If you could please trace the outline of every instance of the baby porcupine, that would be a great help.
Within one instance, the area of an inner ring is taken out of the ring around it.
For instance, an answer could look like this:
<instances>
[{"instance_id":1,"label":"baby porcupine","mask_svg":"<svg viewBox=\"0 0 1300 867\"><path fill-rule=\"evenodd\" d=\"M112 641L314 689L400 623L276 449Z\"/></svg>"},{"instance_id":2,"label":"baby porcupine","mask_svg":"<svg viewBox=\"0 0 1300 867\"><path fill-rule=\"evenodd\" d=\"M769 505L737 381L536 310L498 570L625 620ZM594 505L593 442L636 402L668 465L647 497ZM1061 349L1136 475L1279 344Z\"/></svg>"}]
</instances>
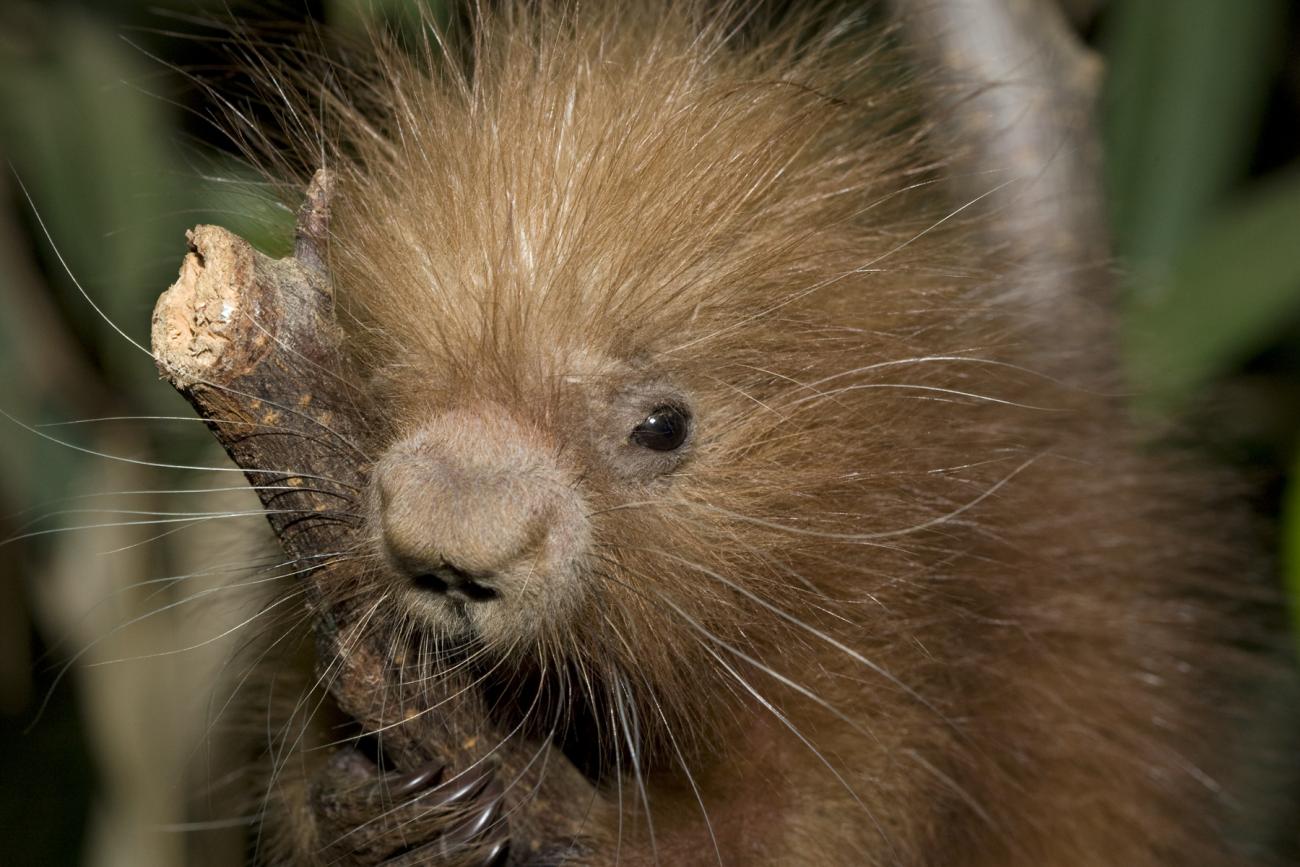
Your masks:
<instances>
[{"instance_id":1,"label":"baby porcupine","mask_svg":"<svg viewBox=\"0 0 1300 867\"><path fill-rule=\"evenodd\" d=\"M885 31L843 6L781 12L660 1L600 4L507 2L476 12L464 42L404 50L378 38L373 66L344 76L286 72L276 89L302 145L299 164L327 168L334 180L326 263L374 458L354 576L328 604L364 604L366 629L402 672L391 698L416 725L447 702L472 702L505 735L487 751L522 749L537 785L486 761L449 782L447 768L396 768L356 747L303 749L262 783L269 807L258 854L272 863L419 863L1072 865L1237 863L1224 834L1223 756L1212 749L1231 723L1234 689L1252 666L1234 613L1250 567L1230 543L1250 522L1215 500L1225 482L1192 460L1145 447L1125 416L1098 321L1044 331L1041 308L1027 309L1003 252L983 248L976 226L999 215L953 193L951 166L917 106L929 92ZM580 832L514 836L540 808L570 815ZM543 783L565 772L567 804ZM461 808L490 790L492 811ZM452 672L469 685L446 694Z\"/></svg>"}]
</instances>

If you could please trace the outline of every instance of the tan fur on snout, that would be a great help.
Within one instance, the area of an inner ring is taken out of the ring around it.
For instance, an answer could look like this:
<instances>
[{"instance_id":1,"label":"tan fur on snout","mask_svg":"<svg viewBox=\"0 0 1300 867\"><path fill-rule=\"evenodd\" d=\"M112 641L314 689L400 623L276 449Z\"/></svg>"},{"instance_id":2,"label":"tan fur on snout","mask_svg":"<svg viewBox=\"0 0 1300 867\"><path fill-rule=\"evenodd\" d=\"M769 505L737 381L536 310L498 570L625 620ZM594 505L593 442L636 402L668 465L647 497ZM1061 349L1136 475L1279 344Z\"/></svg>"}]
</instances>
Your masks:
<instances>
[{"instance_id":1,"label":"tan fur on snout","mask_svg":"<svg viewBox=\"0 0 1300 867\"><path fill-rule=\"evenodd\" d=\"M432 628L458 631L463 616L483 637L505 644L528 636L528 627L553 627L575 609L589 541L588 524L574 474L558 464L554 446L540 432L519 423L497 404L447 410L417 425L414 433L390 446L375 469L373 505L381 532L380 546L399 582L447 568L498 594L496 599L468 602L452 588L450 594L437 594L413 584L408 595L415 606L429 616Z\"/></svg>"}]
</instances>

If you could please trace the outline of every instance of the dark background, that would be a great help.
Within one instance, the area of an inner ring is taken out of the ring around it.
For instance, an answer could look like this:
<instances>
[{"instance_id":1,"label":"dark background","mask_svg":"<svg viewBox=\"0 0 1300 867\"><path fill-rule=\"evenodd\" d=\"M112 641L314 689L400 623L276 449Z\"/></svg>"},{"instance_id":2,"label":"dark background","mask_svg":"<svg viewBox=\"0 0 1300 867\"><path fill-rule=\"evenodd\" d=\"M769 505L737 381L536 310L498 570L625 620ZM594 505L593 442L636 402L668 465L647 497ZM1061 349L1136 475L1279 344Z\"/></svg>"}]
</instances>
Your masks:
<instances>
[{"instance_id":1,"label":"dark background","mask_svg":"<svg viewBox=\"0 0 1300 867\"><path fill-rule=\"evenodd\" d=\"M111 461L71 447L185 466L222 466L224 458L132 340L147 347L150 311L184 255L184 229L201 222L222 223L271 253L284 253L291 215L266 201L252 173L221 149L226 145L205 116L211 105L176 67L220 82L228 62L217 30L204 24L224 3L176 0L161 8L144 0L0 0L0 154L13 169L0 172L0 412L0 488L0 581L0 860L7 864L177 864L183 856L182 836L159 815L181 822L198 702L225 639L208 621L236 618L240 606L216 584L197 584L189 529L210 522L250 523L242 505L211 505L220 494L180 495L166 491L232 487L237 476ZM1300 4L1278 0L1061 0L1082 34L1103 56L1109 69L1101 112L1117 266L1122 270L1126 363L1141 391L1134 412L1188 422L1197 446L1246 469L1258 482L1258 507L1275 525L1280 580L1300 588L1300 485L1295 484L1300 411ZM312 19L354 30L375 14L409 15L407 3L328 0L278 10L287 24ZM1261 840L1295 834L1290 817L1265 816L1254 823Z\"/></svg>"}]
</instances>

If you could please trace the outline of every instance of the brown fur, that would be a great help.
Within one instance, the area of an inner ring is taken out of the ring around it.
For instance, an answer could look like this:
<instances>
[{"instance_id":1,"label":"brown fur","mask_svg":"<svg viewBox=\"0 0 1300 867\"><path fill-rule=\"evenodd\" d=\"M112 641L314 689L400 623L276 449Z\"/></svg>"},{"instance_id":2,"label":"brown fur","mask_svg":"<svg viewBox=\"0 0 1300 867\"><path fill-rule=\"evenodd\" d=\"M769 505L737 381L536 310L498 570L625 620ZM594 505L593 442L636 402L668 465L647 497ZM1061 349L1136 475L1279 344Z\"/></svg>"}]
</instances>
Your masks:
<instances>
[{"instance_id":1,"label":"brown fur","mask_svg":"<svg viewBox=\"0 0 1300 867\"><path fill-rule=\"evenodd\" d=\"M584 748L598 757L588 863L743 864L1076 865L1233 864L1223 833L1227 799L1215 751L1234 699L1227 669L1243 666L1228 600L1251 592L1247 568L1232 552L1237 510L1210 514L1214 476L1142 446L1112 396L1105 348L1042 343L1029 316L1008 301L996 257L968 242L976 216L942 193L943 167L913 109L924 96L885 37L811 16L739 28L688 3L541 5L516 3L479 19L468 65L380 46L380 62L354 91L325 82L303 87L293 122L324 114L303 138L340 177L329 262L357 364L369 386L377 485L371 499L366 583L342 592L386 601L373 623L397 642L461 640L440 596L421 601L399 560L435 561L452 548L504 581L501 598L469 606L473 636L499 681L517 675L544 693L538 730L567 725L574 695L596 708ZM692 438L672 456L637 449L627 433L664 399L690 407ZM292 810L269 818L273 856L310 862L310 834L292 830Z\"/></svg>"}]
</instances>

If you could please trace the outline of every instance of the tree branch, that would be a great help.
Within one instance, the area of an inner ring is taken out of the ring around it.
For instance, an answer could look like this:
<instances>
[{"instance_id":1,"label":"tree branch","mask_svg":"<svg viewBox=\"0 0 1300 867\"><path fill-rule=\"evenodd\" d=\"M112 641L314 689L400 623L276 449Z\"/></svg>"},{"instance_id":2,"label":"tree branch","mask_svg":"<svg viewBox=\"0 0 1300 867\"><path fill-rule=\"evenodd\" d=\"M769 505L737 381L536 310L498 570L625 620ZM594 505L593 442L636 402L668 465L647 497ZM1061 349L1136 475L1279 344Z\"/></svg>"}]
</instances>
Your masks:
<instances>
[{"instance_id":1,"label":"tree branch","mask_svg":"<svg viewBox=\"0 0 1300 867\"><path fill-rule=\"evenodd\" d=\"M382 732L385 757L398 768L415 768L437 761L462 769L489 759L521 793L545 785L540 808L511 818L512 835L521 843L559 832L577 838L582 827L559 810L586 783L564 759L546 756L554 748L494 730L464 676L452 675L412 685L395 673L409 664L367 629L372 601L338 593L338 589L359 586L358 561L344 555L362 543L358 532L371 463L363 450L364 416L343 351L324 263L333 181L325 171L316 173L299 217L295 256L273 261L227 230L201 225L188 234L190 247L177 280L160 298L153 314L153 350L160 373L186 397L260 495L272 527L286 553L302 567L311 566L304 579L318 638L318 666L332 669L327 681L336 703L368 732Z\"/></svg>"},{"instance_id":2,"label":"tree branch","mask_svg":"<svg viewBox=\"0 0 1300 867\"><path fill-rule=\"evenodd\" d=\"M936 71L932 119L960 169L957 194L967 201L985 196L991 218L980 222L987 246L1004 251L1011 266L1004 282L1019 301L1042 312L1038 318L1046 328L1058 330L1096 321L1109 326L1109 316L1097 314L1110 306L1109 248L1100 175L1101 149L1095 126L1095 109L1103 70L1101 61L1074 35L1055 0L895 0L907 46L923 69ZM1104 339L1102 330L1075 339ZM1073 315L1080 306L1090 310L1087 316Z\"/></svg>"}]
</instances>

